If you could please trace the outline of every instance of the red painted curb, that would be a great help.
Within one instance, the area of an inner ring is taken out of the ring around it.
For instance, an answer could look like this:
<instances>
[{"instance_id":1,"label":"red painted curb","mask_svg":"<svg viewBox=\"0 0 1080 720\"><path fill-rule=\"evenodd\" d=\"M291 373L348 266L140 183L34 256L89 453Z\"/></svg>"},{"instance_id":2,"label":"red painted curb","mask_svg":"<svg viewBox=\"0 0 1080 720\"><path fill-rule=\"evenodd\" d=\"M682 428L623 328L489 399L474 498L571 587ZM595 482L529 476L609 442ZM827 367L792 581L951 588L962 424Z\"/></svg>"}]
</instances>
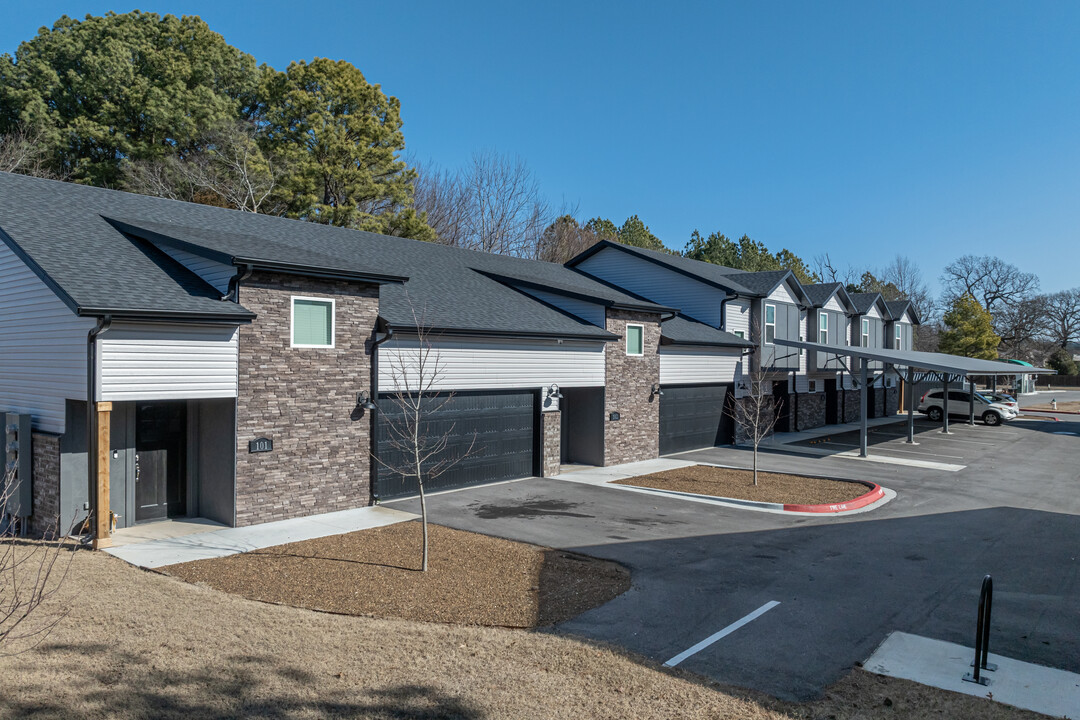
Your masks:
<instances>
[{"instance_id":1,"label":"red painted curb","mask_svg":"<svg viewBox=\"0 0 1080 720\"><path fill-rule=\"evenodd\" d=\"M884 497L884 491L882 487L874 483L864 482L862 484L872 487L869 492L850 501L834 504L803 505L797 504L784 504L783 509L787 511L818 513L838 513L862 508Z\"/></svg>"}]
</instances>

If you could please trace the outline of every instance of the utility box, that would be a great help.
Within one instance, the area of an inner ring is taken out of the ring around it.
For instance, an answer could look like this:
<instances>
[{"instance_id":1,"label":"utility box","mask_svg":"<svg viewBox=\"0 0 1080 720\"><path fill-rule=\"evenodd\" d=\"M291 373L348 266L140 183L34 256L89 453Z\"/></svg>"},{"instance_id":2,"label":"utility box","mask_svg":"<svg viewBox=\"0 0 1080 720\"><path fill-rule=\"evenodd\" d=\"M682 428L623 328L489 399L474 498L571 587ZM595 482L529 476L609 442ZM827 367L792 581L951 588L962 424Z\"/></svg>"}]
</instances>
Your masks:
<instances>
[{"instance_id":1,"label":"utility box","mask_svg":"<svg viewBox=\"0 0 1080 720\"><path fill-rule=\"evenodd\" d=\"M0 427L2 431L0 449L0 468L2 472L0 479L0 498L6 498L6 504L2 512L9 517L29 517L32 513L32 479L31 416L27 414L0 413Z\"/></svg>"}]
</instances>

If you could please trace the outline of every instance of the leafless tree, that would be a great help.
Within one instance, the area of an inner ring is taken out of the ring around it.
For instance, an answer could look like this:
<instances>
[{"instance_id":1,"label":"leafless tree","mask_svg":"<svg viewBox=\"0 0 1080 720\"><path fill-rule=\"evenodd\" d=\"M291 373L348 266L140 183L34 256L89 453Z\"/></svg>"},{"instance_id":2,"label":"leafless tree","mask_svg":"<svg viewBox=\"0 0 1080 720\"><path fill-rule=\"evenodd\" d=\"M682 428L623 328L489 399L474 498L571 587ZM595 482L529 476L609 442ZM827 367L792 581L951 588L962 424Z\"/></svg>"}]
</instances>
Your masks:
<instances>
[{"instance_id":1,"label":"leafless tree","mask_svg":"<svg viewBox=\"0 0 1080 720\"><path fill-rule=\"evenodd\" d=\"M857 284L860 275L850 263L845 268L841 268L833 262L829 253L824 253L815 256L810 263L811 272L819 277L823 283L834 283L838 282L846 286L850 284Z\"/></svg>"},{"instance_id":2,"label":"leafless tree","mask_svg":"<svg viewBox=\"0 0 1080 720\"><path fill-rule=\"evenodd\" d=\"M53 179L63 179L48 167L42 145L43 138L40 132L17 127L12 130L0 136L0 171Z\"/></svg>"},{"instance_id":3,"label":"leafless tree","mask_svg":"<svg viewBox=\"0 0 1080 720\"><path fill-rule=\"evenodd\" d=\"M1072 341L1080 340L1080 287L1043 296L1043 329L1049 341L1062 348L1066 348Z\"/></svg>"},{"instance_id":4,"label":"leafless tree","mask_svg":"<svg viewBox=\"0 0 1080 720\"><path fill-rule=\"evenodd\" d=\"M893 259L881 272L881 276L884 281L893 285L898 289L903 298L910 301L921 321L928 322L935 316L935 309L932 296L924 279L920 267L909 258L898 254Z\"/></svg>"},{"instance_id":5,"label":"leafless tree","mask_svg":"<svg viewBox=\"0 0 1080 720\"><path fill-rule=\"evenodd\" d=\"M1039 288L1039 280L1036 275L1020 271L1017 267L997 257L965 255L945 267L941 280L944 287L944 299L947 303L966 293L972 295L992 316L1004 305L1013 305L1033 295Z\"/></svg>"},{"instance_id":6,"label":"leafless tree","mask_svg":"<svg viewBox=\"0 0 1080 720\"><path fill-rule=\"evenodd\" d=\"M432 346L430 329L423 315L409 301L416 330L416 348L404 346L398 348L398 352L388 354L388 366L394 390L389 399L382 401L389 404L391 411L382 414L380 425L385 428L389 452L375 454L375 460L386 470L407 479L415 480L419 490L422 530L422 571L427 572L429 555L428 522L425 485L443 475L463 460L477 453L475 434L467 447L458 449L451 446L455 425L440 427L440 416L455 397L454 392L440 392L440 383L444 373L443 364L437 350Z\"/></svg>"},{"instance_id":7,"label":"leafless tree","mask_svg":"<svg viewBox=\"0 0 1080 720\"><path fill-rule=\"evenodd\" d=\"M493 150L474 153L467 167L457 172L445 171L431 164L420 169L420 175L415 182L414 206L417 212L425 212L441 243L486 252L533 258L537 256L543 233L554 220L555 214L549 202L541 193L538 180L522 159L499 154Z\"/></svg>"},{"instance_id":8,"label":"leafless tree","mask_svg":"<svg viewBox=\"0 0 1080 720\"><path fill-rule=\"evenodd\" d=\"M196 150L182 157L173 155L158 159L131 162L125 169L125 186L134 192L173 199L218 205L243 211L276 214L283 209L276 206L273 192L282 173L280 165L262 152L256 140L256 129L252 123L241 122L222 126L209 133L200 141Z\"/></svg>"},{"instance_id":9,"label":"leafless tree","mask_svg":"<svg viewBox=\"0 0 1080 720\"><path fill-rule=\"evenodd\" d=\"M737 434L742 428L753 447L753 484L758 486L758 460L760 443L773 432L780 408L771 390L771 382L774 375L760 369L760 349L744 359L743 363L745 367L753 357L752 369L744 373L735 385L743 387L743 397L739 398L725 411L735 422ZM786 382L782 375L779 381Z\"/></svg>"},{"instance_id":10,"label":"leafless tree","mask_svg":"<svg viewBox=\"0 0 1080 720\"><path fill-rule=\"evenodd\" d=\"M69 571L76 547L53 530L41 541L31 541L20 538L10 516L16 487L14 470L9 470L4 477L3 487L0 491L0 655L10 655L28 651L42 642L67 613L63 609L46 615L41 606L57 594Z\"/></svg>"},{"instance_id":11,"label":"leafless tree","mask_svg":"<svg viewBox=\"0 0 1080 720\"><path fill-rule=\"evenodd\" d=\"M564 214L549 226L541 236L536 254L536 259L563 264L601 240L588 225L582 225L570 214Z\"/></svg>"}]
</instances>

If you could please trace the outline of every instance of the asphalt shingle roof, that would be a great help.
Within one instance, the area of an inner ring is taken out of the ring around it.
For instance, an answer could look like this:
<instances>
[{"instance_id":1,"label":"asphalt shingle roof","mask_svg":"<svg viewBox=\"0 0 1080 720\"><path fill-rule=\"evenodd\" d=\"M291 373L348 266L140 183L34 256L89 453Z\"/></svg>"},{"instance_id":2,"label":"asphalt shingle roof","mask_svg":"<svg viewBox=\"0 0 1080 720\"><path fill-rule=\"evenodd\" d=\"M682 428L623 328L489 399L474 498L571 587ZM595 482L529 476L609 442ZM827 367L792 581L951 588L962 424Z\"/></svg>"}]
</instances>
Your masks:
<instances>
[{"instance_id":1,"label":"asphalt shingle roof","mask_svg":"<svg viewBox=\"0 0 1080 720\"><path fill-rule=\"evenodd\" d=\"M662 339L674 344L705 345L724 347L753 347L753 343L726 332L679 314L662 321L661 328Z\"/></svg>"},{"instance_id":2,"label":"asphalt shingle roof","mask_svg":"<svg viewBox=\"0 0 1080 720\"><path fill-rule=\"evenodd\" d=\"M901 319L904 313L911 308L911 300L899 300L897 301L885 301L886 306L892 319ZM914 310L911 312L913 319L918 320L915 317Z\"/></svg>"},{"instance_id":3,"label":"asphalt shingle roof","mask_svg":"<svg viewBox=\"0 0 1080 720\"><path fill-rule=\"evenodd\" d=\"M866 314L876 302L880 300L880 293L850 293L849 296L858 314Z\"/></svg>"},{"instance_id":4,"label":"asphalt shingle roof","mask_svg":"<svg viewBox=\"0 0 1080 720\"><path fill-rule=\"evenodd\" d=\"M387 284L381 287L380 316L400 329L413 325L413 305L430 326L445 330L612 339L609 332L530 298L491 276L523 279L617 304L651 305L561 265L488 254L342 228L10 174L0 172L0 229L80 308L243 317L251 314L235 303L222 301L217 291L145 241L129 239L117 227L152 240L156 234L166 236L222 260L224 256L339 270L388 277L408 277L408 284Z\"/></svg>"},{"instance_id":5,"label":"asphalt shingle roof","mask_svg":"<svg viewBox=\"0 0 1080 720\"><path fill-rule=\"evenodd\" d=\"M812 304L816 307L822 307L837 290L843 285L838 282L833 282L829 283L823 283L803 285L803 289Z\"/></svg>"}]
</instances>

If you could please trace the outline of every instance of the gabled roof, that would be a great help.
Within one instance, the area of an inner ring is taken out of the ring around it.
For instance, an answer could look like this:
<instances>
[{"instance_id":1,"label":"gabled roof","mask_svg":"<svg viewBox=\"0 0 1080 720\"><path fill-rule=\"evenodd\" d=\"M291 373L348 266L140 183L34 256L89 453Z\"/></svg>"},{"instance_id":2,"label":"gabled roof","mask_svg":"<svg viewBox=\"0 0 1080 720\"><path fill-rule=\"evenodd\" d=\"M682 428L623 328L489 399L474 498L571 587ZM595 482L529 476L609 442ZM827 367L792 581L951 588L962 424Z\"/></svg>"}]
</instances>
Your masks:
<instances>
[{"instance_id":1,"label":"gabled roof","mask_svg":"<svg viewBox=\"0 0 1080 720\"><path fill-rule=\"evenodd\" d=\"M691 259L678 255L643 249L608 240L604 240L592 246L568 262L568 266L573 267L590 257L606 249L610 248L631 254L702 282L722 289L729 293L749 297L765 297L790 278L795 292L803 302L807 301L799 282L789 270L783 270L751 272Z\"/></svg>"},{"instance_id":2,"label":"gabled roof","mask_svg":"<svg viewBox=\"0 0 1080 720\"><path fill-rule=\"evenodd\" d=\"M718 347L747 348L753 347L752 343L733 334L713 327L679 314L664 320L661 325L661 344L712 346Z\"/></svg>"},{"instance_id":3,"label":"gabled roof","mask_svg":"<svg viewBox=\"0 0 1080 720\"><path fill-rule=\"evenodd\" d=\"M892 320L900 320L907 311L914 325L920 325L921 322L910 300L898 300L894 301L884 301Z\"/></svg>"},{"instance_id":4,"label":"gabled roof","mask_svg":"<svg viewBox=\"0 0 1080 720\"><path fill-rule=\"evenodd\" d=\"M816 308L824 307L833 296L838 296L840 302L848 308L849 312L853 312L855 309L850 296L841 282L829 282L827 283L807 284L802 286L812 306Z\"/></svg>"},{"instance_id":5,"label":"gabled roof","mask_svg":"<svg viewBox=\"0 0 1080 720\"><path fill-rule=\"evenodd\" d=\"M883 318L887 320L892 317L887 306L879 293L850 293L849 295L856 314L861 315L867 314L876 303Z\"/></svg>"},{"instance_id":6,"label":"gabled roof","mask_svg":"<svg viewBox=\"0 0 1080 720\"><path fill-rule=\"evenodd\" d=\"M386 282L380 289L380 317L399 331L413 326L413 305L433 329L453 333L578 338L610 341L612 333L522 294L495 277L527 279L608 303L635 302L632 298L563 265L494 255L348 229L0 172L0 235L77 313L102 314L247 320L253 315L237 303L222 300L219 292L162 252L158 246L170 245L226 264L250 263L285 272Z\"/></svg>"}]
</instances>

